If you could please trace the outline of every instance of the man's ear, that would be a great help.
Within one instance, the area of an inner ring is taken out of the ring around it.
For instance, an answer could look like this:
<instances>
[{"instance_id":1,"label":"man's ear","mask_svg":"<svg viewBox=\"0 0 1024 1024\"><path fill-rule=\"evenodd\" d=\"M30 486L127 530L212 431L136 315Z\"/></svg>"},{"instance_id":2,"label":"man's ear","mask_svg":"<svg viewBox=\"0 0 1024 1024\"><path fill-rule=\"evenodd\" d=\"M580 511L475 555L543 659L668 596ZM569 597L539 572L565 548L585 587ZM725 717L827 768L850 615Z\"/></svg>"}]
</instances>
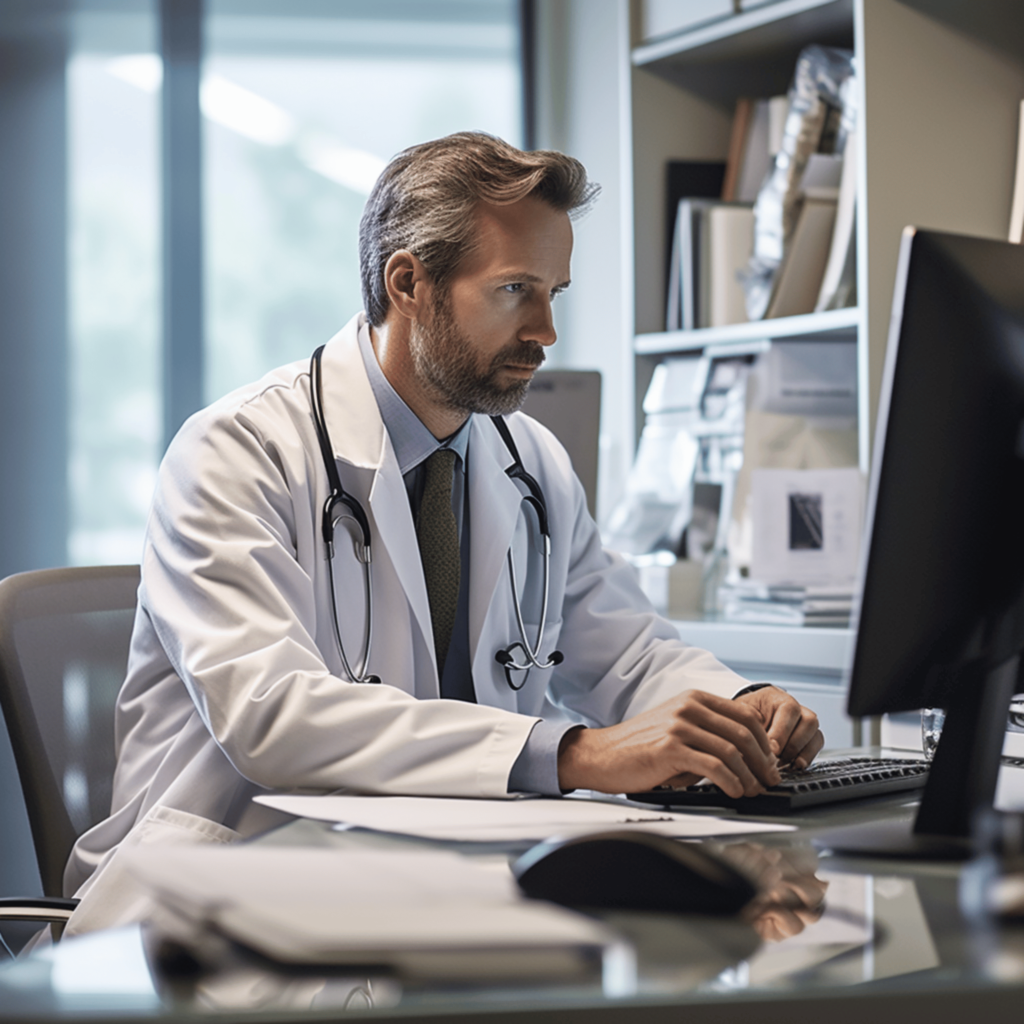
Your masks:
<instances>
[{"instance_id":1,"label":"man's ear","mask_svg":"<svg viewBox=\"0 0 1024 1024\"><path fill-rule=\"evenodd\" d=\"M384 282L390 301L390 305L398 314L411 320L417 320L429 308L430 298L430 279L424 266L416 256L407 250L398 250L389 257L384 270Z\"/></svg>"}]
</instances>

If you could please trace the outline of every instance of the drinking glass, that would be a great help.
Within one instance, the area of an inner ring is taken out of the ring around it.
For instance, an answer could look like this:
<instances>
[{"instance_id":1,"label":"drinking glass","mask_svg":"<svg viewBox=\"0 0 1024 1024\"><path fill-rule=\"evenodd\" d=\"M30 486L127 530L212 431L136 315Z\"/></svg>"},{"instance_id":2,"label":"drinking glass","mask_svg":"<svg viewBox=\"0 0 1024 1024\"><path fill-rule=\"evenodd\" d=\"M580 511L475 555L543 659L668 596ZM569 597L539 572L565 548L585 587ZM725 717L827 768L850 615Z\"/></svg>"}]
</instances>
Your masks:
<instances>
[{"instance_id":1,"label":"drinking glass","mask_svg":"<svg viewBox=\"0 0 1024 1024\"><path fill-rule=\"evenodd\" d=\"M940 708L923 708L921 714L922 748L926 759L931 761L938 745L945 718L945 710Z\"/></svg>"}]
</instances>

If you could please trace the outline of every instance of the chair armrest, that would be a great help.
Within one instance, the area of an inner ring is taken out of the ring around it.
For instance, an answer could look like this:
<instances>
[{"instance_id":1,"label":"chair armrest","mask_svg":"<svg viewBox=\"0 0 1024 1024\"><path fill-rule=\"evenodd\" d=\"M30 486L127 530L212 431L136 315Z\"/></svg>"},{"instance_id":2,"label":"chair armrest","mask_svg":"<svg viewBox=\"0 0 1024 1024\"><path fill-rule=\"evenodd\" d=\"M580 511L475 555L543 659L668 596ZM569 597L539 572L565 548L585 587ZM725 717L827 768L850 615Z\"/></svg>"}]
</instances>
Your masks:
<instances>
[{"instance_id":1,"label":"chair armrest","mask_svg":"<svg viewBox=\"0 0 1024 1024\"><path fill-rule=\"evenodd\" d=\"M73 898L51 897L34 897L30 898L4 897L0 899L0 921L33 921L66 923L79 901Z\"/></svg>"}]
</instances>

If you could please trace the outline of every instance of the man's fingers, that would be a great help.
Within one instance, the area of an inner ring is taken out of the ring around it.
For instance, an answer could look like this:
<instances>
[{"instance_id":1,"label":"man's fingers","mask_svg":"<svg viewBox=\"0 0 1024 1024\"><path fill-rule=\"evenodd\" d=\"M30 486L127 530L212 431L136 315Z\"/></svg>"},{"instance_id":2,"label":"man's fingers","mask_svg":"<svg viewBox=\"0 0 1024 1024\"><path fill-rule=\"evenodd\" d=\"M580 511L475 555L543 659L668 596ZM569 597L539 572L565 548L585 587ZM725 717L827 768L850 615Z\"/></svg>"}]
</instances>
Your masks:
<instances>
[{"instance_id":1,"label":"man's fingers","mask_svg":"<svg viewBox=\"0 0 1024 1024\"><path fill-rule=\"evenodd\" d=\"M769 695L756 702L761 708L766 719L765 726L773 751L782 763L793 763L809 747L820 734L817 716L789 695L775 688L770 688L762 692ZM806 760L805 767L820 748L820 744Z\"/></svg>"},{"instance_id":2,"label":"man's fingers","mask_svg":"<svg viewBox=\"0 0 1024 1024\"><path fill-rule=\"evenodd\" d=\"M815 734L811 739L797 754L793 760L794 766L801 769L807 768L824 745L824 737L820 730L816 730Z\"/></svg>"},{"instance_id":3,"label":"man's fingers","mask_svg":"<svg viewBox=\"0 0 1024 1024\"><path fill-rule=\"evenodd\" d=\"M792 735L800 724L802 709L798 702L793 699L776 703L769 712L770 718L765 724L767 734L773 754L786 760L785 755L786 748L790 743Z\"/></svg>"},{"instance_id":4,"label":"man's fingers","mask_svg":"<svg viewBox=\"0 0 1024 1024\"><path fill-rule=\"evenodd\" d=\"M705 708L704 713L678 721L673 731L681 755L691 754L710 755L710 764L702 759L700 768L706 776L731 796L752 795L762 792L765 786L776 784L779 780L778 770L773 758L766 755L749 730L733 719L718 715Z\"/></svg>"},{"instance_id":5,"label":"man's fingers","mask_svg":"<svg viewBox=\"0 0 1024 1024\"><path fill-rule=\"evenodd\" d=\"M699 773L699 778L706 778L728 795L735 798L746 795L755 795L763 791L763 787L751 772L741 758L735 758L721 748L716 752L691 748L688 767Z\"/></svg>"},{"instance_id":6,"label":"man's fingers","mask_svg":"<svg viewBox=\"0 0 1024 1024\"><path fill-rule=\"evenodd\" d=\"M676 714L679 722L696 724L705 730L726 738L737 745L754 764L759 760L773 764L775 760L760 714L750 706L707 693L695 693L690 695L690 700L678 708Z\"/></svg>"},{"instance_id":7,"label":"man's fingers","mask_svg":"<svg viewBox=\"0 0 1024 1024\"><path fill-rule=\"evenodd\" d=\"M670 781L684 785L705 777L731 796L756 795L780 781L777 757L764 725L772 725L772 711L782 695L788 702L793 700L776 689L765 698L732 700L705 692L692 690L623 722L602 728L570 730L563 738L558 750L558 778L562 789L585 788L614 793L638 791ZM802 739L793 752L810 759L819 748L815 725L803 736L798 725L789 734ZM780 716L775 728L781 728L790 711Z\"/></svg>"}]
</instances>

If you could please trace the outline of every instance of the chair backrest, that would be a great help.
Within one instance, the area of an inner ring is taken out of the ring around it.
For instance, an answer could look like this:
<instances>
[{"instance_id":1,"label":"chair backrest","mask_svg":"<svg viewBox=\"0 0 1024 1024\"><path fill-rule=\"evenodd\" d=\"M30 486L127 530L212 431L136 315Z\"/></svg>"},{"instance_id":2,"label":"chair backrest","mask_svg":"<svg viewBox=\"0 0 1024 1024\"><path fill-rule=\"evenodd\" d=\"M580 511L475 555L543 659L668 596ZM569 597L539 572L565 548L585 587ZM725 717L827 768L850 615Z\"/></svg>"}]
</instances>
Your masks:
<instances>
[{"instance_id":1,"label":"chair backrest","mask_svg":"<svg viewBox=\"0 0 1024 1024\"><path fill-rule=\"evenodd\" d=\"M139 579L138 566L63 568L21 573L0 580L0 706L6 721L25 800L44 893L49 896L61 896L63 869L76 837L109 814L114 766L114 704L125 674Z\"/></svg>"}]
</instances>

